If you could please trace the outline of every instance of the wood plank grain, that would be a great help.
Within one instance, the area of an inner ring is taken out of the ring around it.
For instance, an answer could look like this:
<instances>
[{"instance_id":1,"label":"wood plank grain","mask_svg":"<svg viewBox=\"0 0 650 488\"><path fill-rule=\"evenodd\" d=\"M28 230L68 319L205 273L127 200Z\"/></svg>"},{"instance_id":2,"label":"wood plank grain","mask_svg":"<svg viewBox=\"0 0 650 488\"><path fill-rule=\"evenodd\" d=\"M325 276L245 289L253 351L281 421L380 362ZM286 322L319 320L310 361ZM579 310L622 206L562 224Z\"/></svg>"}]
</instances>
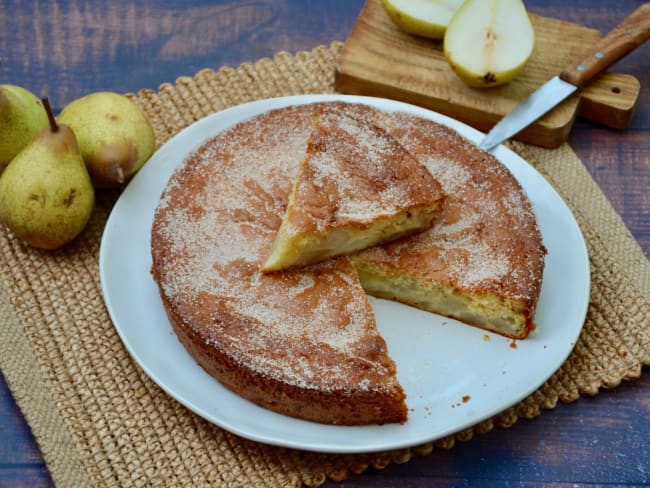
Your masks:
<instances>
[{"instance_id":1,"label":"wood plank grain","mask_svg":"<svg viewBox=\"0 0 650 488\"><path fill-rule=\"evenodd\" d=\"M0 487L5 488L49 488L53 487L53 483L45 466L35 467L30 465L26 466L17 465L12 467L4 468L0 467Z\"/></svg>"},{"instance_id":2,"label":"wood plank grain","mask_svg":"<svg viewBox=\"0 0 650 488\"><path fill-rule=\"evenodd\" d=\"M37 464L41 464L42 460L40 452L35 443L34 437L30 431L23 417L17 407L9 391L6 383L4 377L0 375L0 418L0 466L7 464L19 464L24 465Z\"/></svg>"},{"instance_id":3,"label":"wood plank grain","mask_svg":"<svg viewBox=\"0 0 650 488\"><path fill-rule=\"evenodd\" d=\"M52 481L39 449L31 432L26 422L14 401L3 376L0 374L0 487L52 487Z\"/></svg>"},{"instance_id":4,"label":"wood plank grain","mask_svg":"<svg viewBox=\"0 0 650 488\"><path fill-rule=\"evenodd\" d=\"M650 454L647 449L647 433L650 428L650 398L647 393L650 381L647 374L637 381L624 383L617 389L603 392L592 398L583 398L572 404L560 404L554 410L546 411L539 417L529 421L521 420L509 429L496 429L486 434L474 436L471 441L458 443L450 450L436 449L428 456L414 459L403 465L392 465L380 471L372 469L362 476L343 483L327 482L324 488L376 486L410 488L426 486L509 486L512 480L517 480L516 486L586 486L590 485L641 486L650 482Z\"/></svg>"},{"instance_id":5,"label":"wood plank grain","mask_svg":"<svg viewBox=\"0 0 650 488\"><path fill-rule=\"evenodd\" d=\"M105 90L132 92L142 88L157 89L161 83L172 82L179 76L190 76L202 69L235 66L264 57L271 57L278 51L308 50L318 45L346 38L363 0L329 0L321 2L274 1L268 0L182 2L178 1L153 2L149 1L138 2L99 0L87 2L36 0L32 2L4 2L0 8L0 82L21 84L38 94L48 94L55 108L59 109L73 99L94 91Z\"/></svg>"},{"instance_id":6,"label":"wood plank grain","mask_svg":"<svg viewBox=\"0 0 650 488\"><path fill-rule=\"evenodd\" d=\"M629 127L637 105L641 86L640 81L635 76L609 73L605 73L591 81L587 87L581 91L578 109L578 116L595 122L606 120L608 128L625 129Z\"/></svg>"},{"instance_id":7,"label":"wood plank grain","mask_svg":"<svg viewBox=\"0 0 650 488\"><path fill-rule=\"evenodd\" d=\"M560 73L560 78L578 87L585 87L590 80L633 50L645 43L650 37L650 3L641 6L623 20L594 45L590 47L580 58L576 59L573 65Z\"/></svg>"}]
</instances>

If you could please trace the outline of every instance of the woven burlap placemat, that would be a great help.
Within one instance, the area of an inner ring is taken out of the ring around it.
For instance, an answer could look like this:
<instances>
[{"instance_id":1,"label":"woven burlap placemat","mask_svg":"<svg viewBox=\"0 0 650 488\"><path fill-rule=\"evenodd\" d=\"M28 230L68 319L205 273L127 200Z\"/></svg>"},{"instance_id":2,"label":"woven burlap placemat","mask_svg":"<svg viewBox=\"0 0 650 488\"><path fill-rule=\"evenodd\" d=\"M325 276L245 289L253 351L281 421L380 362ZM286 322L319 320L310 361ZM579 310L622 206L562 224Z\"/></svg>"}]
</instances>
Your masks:
<instances>
[{"instance_id":1,"label":"woven burlap placemat","mask_svg":"<svg viewBox=\"0 0 650 488\"><path fill-rule=\"evenodd\" d=\"M643 364L650 364L650 267L641 250L573 151L566 145L552 151L511 144L549 180L572 208L586 238L591 262L592 283L590 307L584 329L569 359L539 390L514 407L470 429L437 442L398 451L355 455L330 455L280 448L241 439L203 420L166 395L136 365L120 341L105 308L98 278L98 251L104 225L118 192L100 194L89 226L77 241L57 252L42 252L29 248L4 229L0 229L0 367L31 427L57 486L293 486L321 484L328 476L337 481L372 466L380 468L391 462L407 462L414 454L426 455L434 448L451 448L455 441L490 431L495 425L508 427L519 418L532 418L561 401L569 402L640 375ZM192 122L226 107L262 98L296 94L332 92L334 84L335 61L340 43L292 56L286 53L235 69L207 70L160 87L158 91L144 90L132 96L150 116L161 144Z\"/></svg>"}]
</instances>

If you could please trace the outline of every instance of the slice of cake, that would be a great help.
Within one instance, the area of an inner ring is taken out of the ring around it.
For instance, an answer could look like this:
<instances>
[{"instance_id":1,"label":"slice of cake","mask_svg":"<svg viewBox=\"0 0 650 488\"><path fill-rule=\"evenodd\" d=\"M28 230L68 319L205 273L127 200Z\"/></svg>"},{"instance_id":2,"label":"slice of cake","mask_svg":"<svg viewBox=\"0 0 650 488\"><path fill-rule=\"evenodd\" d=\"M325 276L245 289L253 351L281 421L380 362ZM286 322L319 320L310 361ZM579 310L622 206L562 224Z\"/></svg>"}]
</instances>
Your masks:
<instances>
[{"instance_id":1,"label":"slice of cake","mask_svg":"<svg viewBox=\"0 0 650 488\"><path fill-rule=\"evenodd\" d=\"M440 185L422 165L391 136L374 124L347 116L338 111L326 111L316 114L313 129L307 142L306 153L300 164L284 217L270 255L263 267L263 271L273 271L315 263L336 255L348 254L376 244L390 241L431 227L440 208L443 197Z\"/></svg>"},{"instance_id":2,"label":"slice of cake","mask_svg":"<svg viewBox=\"0 0 650 488\"><path fill-rule=\"evenodd\" d=\"M383 118L384 128L402 143L406 149L422 162L442 186L446 196L443 212L434 228L400 241L368 249L354 255L353 261L366 291L375 296L399 301L516 339L525 338L535 328L534 317L541 286L545 253L533 208L519 183L503 164L490 154L482 151L452 130L431 121L396 113Z\"/></svg>"}]
</instances>

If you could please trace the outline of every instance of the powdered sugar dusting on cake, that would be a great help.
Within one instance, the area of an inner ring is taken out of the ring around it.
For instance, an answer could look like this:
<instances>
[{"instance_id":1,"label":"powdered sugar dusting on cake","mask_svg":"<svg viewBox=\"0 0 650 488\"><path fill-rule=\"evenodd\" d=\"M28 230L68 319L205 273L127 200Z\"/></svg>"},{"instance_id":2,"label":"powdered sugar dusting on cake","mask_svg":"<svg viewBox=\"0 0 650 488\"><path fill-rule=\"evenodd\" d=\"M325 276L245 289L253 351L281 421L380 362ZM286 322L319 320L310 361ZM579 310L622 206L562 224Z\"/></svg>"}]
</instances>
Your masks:
<instances>
[{"instance_id":1,"label":"powdered sugar dusting on cake","mask_svg":"<svg viewBox=\"0 0 650 488\"><path fill-rule=\"evenodd\" d=\"M494 289L511 298L526 297L543 264L535 237L539 236L531 206L506 168L447 128L406 114L389 114L362 106L334 103L283 109L261 115L217 136L190 157L173 176L160 201L153 237L160 245L154 259L167 300L189 303L187 310L212 300L219 305L210 316L215 328L206 340L229 344L235 361L286 383L307 388L361 390L377 388L376 378L388 375L387 388L396 383L389 366L367 354L367 339L374 333L371 311L359 288L358 278L346 257L292 272L262 274L258 271L270 251L285 210L291 188L312 129L314 113L323 112L323 123L336 120L340 140L349 136L357 143L337 146L348 155L359 153L369 162L391 151L391 140L370 144L359 121L341 118L340 111L385 129L439 181L446 195L445 210L434 228L421 234L362 252L373 260L393 265L405 256L418 265L409 271L435 272L458 288L487 290ZM400 189L387 184L365 201L352 194L340 204L337 216L361 219L368 215L376 216L383 205L393 205L403 197ZM315 161L323 185L334 185L337 193L347 195L346 177L327 161ZM356 169L371 175L378 168L362 163ZM385 352L385 343L376 336L372 347ZM312 361L302 351L315 351L321 361ZM471 165L480 165L482 172L476 171Z\"/></svg>"},{"instance_id":2,"label":"powdered sugar dusting on cake","mask_svg":"<svg viewBox=\"0 0 650 488\"><path fill-rule=\"evenodd\" d=\"M505 167L490 155L481 151L453 131L441 125L402 113L396 113L383 117L382 122L387 130L426 167L440 183L447 197L444 213L432 229L404 240L398 244L367 250L365 254L388 265L400 262L400 256L404 255L416 262L415 256L420 255L422 263L433 257L436 277L460 289L488 291L492 290L514 299L533 298L543 266L543 257L539 249L539 234L534 213L530 204L518 183ZM428 266L419 266L423 274L428 272ZM521 269L528 269L529 273L520 273Z\"/></svg>"},{"instance_id":3,"label":"powdered sugar dusting on cake","mask_svg":"<svg viewBox=\"0 0 650 488\"><path fill-rule=\"evenodd\" d=\"M208 340L228 345L236 361L284 382L307 388L355 389L359 386L348 381L355 377L367 389L369 380L377 389L377 383L362 375L350 359L362 351L369 334L376 334L371 310L349 261L345 258L313 266L309 269L275 274L261 274L259 270L271 246L280 223L299 161L304 153L311 128L312 110L284 109L242 123L214 138L199 149L173 175L156 212L156 229L152 237L166 248L166 253L155 259L163 279L161 286L168 300L173 304L176 299L202 306L213 298L223 312L212 314L215 330ZM312 362L296 354L300 344L310 344L309 350L323 350L338 361ZM246 327L216 329L228 317L238 317ZM389 374L386 363L375 361L369 371L378 376ZM394 378L383 384L389 388L396 382ZM379 347L386 347L378 337Z\"/></svg>"},{"instance_id":4,"label":"powdered sugar dusting on cake","mask_svg":"<svg viewBox=\"0 0 650 488\"><path fill-rule=\"evenodd\" d=\"M317 118L314 129L308 142L307 157L296 184L296 199L301 205L293 209L301 218L292 218L289 222L300 222L290 230L294 233L300 232L305 222L321 231L334 223L369 223L381 216L390 215L416 205L426 205L436 201L440 194L437 184L412 156L406 152L396 140L378 127L362 120L355 119L337 111L326 111Z\"/></svg>"},{"instance_id":5,"label":"powdered sugar dusting on cake","mask_svg":"<svg viewBox=\"0 0 650 488\"><path fill-rule=\"evenodd\" d=\"M434 155L419 159L435 177L442 186L445 193L453 195L462 190L469 182L471 178L471 173L465 168L446 158L439 157Z\"/></svg>"}]
</instances>

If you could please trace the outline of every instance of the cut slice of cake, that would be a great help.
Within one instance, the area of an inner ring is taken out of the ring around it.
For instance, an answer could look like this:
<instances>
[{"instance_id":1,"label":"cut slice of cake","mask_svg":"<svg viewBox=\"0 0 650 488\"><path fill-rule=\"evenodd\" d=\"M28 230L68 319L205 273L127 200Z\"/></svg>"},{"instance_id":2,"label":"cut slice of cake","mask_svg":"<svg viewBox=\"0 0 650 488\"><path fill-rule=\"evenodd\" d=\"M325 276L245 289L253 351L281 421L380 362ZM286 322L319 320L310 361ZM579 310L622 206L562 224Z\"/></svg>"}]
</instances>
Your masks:
<instances>
[{"instance_id":1,"label":"cut slice of cake","mask_svg":"<svg viewBox=\"0 0 650 488\"><path fill-rule=\"evenodd\" d=\"M301 161L287 208L271 252L262 270L273 271L312 264L334 256L346 254L428 229L432 226L441 206L443 193L439 184L426 169L389 134L374 124L347 116L339 111L325 111L316 114L312 131L307 143L305 156Z\"/></svg>"},{"instance_id":2,"label":"cut slice of cake","mask_svg":"<svg viewBox=\"0 0 650 488\"><path fill-rule=\"evenodd\" d=\"M386 130L395 136L431 173L441 184L446 195L444 209L434 228L400 241L364 250L351 257L365 290L371 295L399 301L516 339L526 338L535 327L534 318L542 280L545 252L533 208L522 187L506 167L492 155L482 151L450 129L434 122L402 114L394 114L384 119Z\"/></svg>"}]
</instances>

